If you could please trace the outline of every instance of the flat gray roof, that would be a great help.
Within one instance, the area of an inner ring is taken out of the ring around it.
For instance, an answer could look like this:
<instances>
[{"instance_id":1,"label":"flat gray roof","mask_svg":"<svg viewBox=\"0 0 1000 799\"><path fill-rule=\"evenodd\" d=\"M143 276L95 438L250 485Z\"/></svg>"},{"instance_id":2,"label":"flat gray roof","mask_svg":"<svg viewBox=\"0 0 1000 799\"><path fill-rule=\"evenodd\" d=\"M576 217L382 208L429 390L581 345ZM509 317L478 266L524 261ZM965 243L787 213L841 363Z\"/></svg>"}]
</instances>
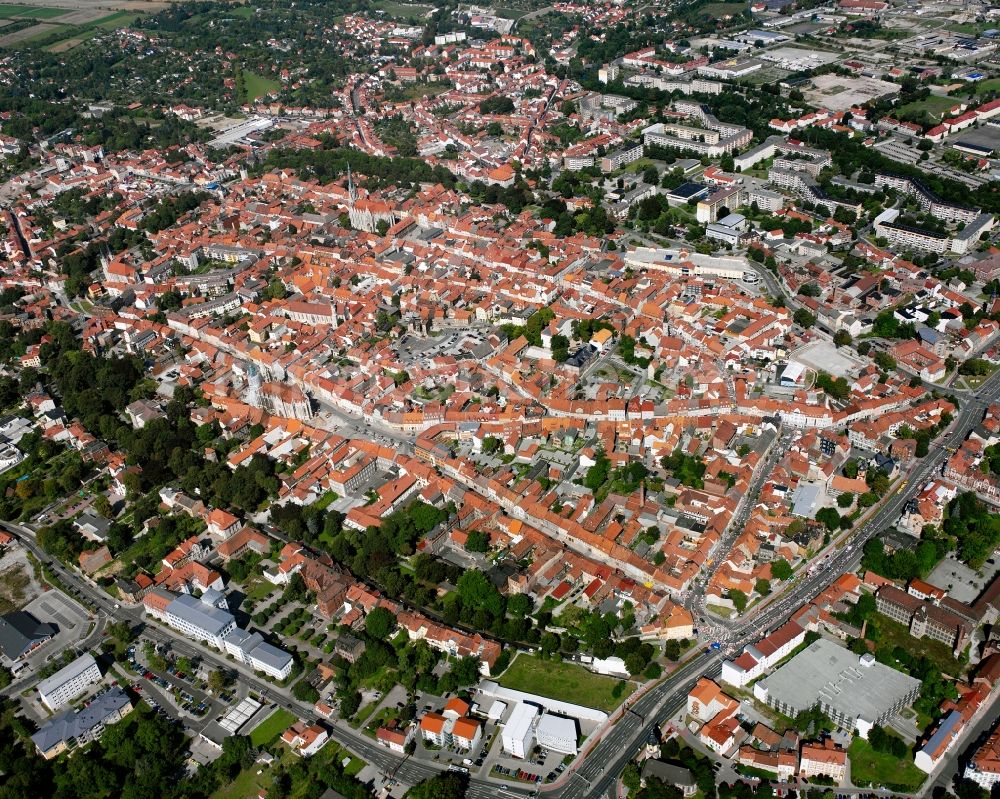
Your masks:
<instances>
[{"instance_id":1,"label":"flat gray roof","mask_svg":"<svg viewBox=\"0 0 1000 799\"><path fill-rule=\"evenodd\" d=\"M258 645L251 650L250 656L274 668L281 670L292 660L292 656L288 653L266 642Z\"/></svg>"},{"instance_id":2,"label":"flat gray roof","mask_svg":"<svg viewBox=\"0 0 1000 799\"><path fill-rule=\"evenodd\" d=\"M180 594L166 607L166 611L211 634L217 635L230 624L234 622L234 616L230 613L210 605L188 594Z\"/></svg>"},{"instance_id":3,"label":"flat gray roof","mask_svg":"<svg viewBox=\"0 0 1000 799\"><path fill-rule=\"evenodd\" d=\"M858 655L845 648L825 639L819 639L761 682L770 697L799 710L807 709L819 703L829 706L845 717L876 721L886 712L920 686L920 681L875 661L863 666Z\"/></svg>"}]
</instances>

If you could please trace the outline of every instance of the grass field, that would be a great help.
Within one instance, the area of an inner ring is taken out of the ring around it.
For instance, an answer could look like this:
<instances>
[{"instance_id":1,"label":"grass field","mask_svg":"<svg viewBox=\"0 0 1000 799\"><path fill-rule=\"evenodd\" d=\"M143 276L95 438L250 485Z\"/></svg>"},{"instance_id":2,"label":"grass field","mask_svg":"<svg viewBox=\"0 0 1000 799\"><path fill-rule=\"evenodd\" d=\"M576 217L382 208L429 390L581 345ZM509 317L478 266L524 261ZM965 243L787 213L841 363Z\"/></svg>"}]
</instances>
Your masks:
<instances>
[{"instance_id":1,"label":"grass field","mask_svg":"<svg viewBox=\"0 0 1000 799\"><path fill-rule=\"evenodd\" d=\"M251 742L256 747L265 746L273 741L296 720L295 716L280 707L277 711L267 718L250 733Z\"/></svg>"},{"instance_id":2,"label":"grass field","mask_svg":"<svg viewBox=\"0 0 1000 799\"><path fill-rule=\"evenodd\" d=\"M701 10L710 16L719 17L730 15L734 16L746 10L748 6L744 3L730 3L721 2L708 4Z\"/></svg>"},{"instance_id":3,"label":"grass field","mask_svg":"<svg viewBox=\"0 0 1000 799\"><path fill-rule=\"evenodd\" d=\"M619 706L635 688L629 683L617 698L612 694L619 680L595 674L576 664L542 659L537 657L519 654L497 682L504 687L536 694L609 712Z\"/></svg>"},{"instance_id":4,"label":"grass field","mask_svg":"<svg viewBox=\"0 0 1000 799\"><path fill-rule=\"evenodd\" d=\"M921 785L926 775L913 764L911 757L901 761L888 754L877 752L863 738L855 737L848 750L849 755L852 781L857 785L868 783L892 785L898 789L913 790Z\"/></svg>"},{"instance_id":5,"label":"grass field","mask_svg":"<svg viewBox=\"0 0 1000 799\"><path fill-rule=\"evenodd\" d=\"M121 11L101 18L94 22L95 27L106 28L113 28L124 27L131 24L143 14L125 11Z\"/></svg>"},{"instance_id":6,"label":"grass field","mask_svg":"<svg viewBox=\"0 0 1000 799\"><path fill-rule=\"evenodd\" d=\"M987 91L995 91L1000 90L1000 78L992 78L982 81L980 81L974 84L975 88L980 92Z\"/></svg>"},{"instance_id":7,"label":"grass field","mask_svg":"<svg viewBox=\"0 0 1000 799\"><path fill-rule=\"evenodd\" d=\"M418 82L397 86L388 87L387 98L394 102L402 102L421 99L425 96L434 97L451 89L450 83L438 83Z\"/></svg>"},{"instance_id":8,"label":"grass field","mask_svg":"<svg viewBox=\"0 0 1000 799\"><path fill-rule=\"evenodd\" d=\"M899 109L899 115L914 114L918 114L924 111L932 118L938 120L950 109L961 102L959 98L947 97L943 97L935 95L929 95L927 98L906 104Z\"/></svg>"},{"instance_id":9,"label":"grass field","mask_svg":"<svg viewBox=\"0 0 1000 799\"><path fill-rule=\"evenodd\" d=\"M212 795L211 799L252 799L258 796L260 791L272 785L272 777L267 769L262 770L259 766L255 765L251 768L243 769L234 779L222 786ZM258 774L258 770L263 772Z\"/></svg>"},{"instance_id":10,"label":"grass field","mask_svg":"<svg viewBox=\"0 0 1000 799\"><path fill-rule=\"evenodd\" d=\"M255 100L269 93L278 89L281 84L277 81L248 71L244 71L244 77L246 89L246 93L248 100Z\"/></svg>"},{"instance_id":11,"label":"grass field","mask_svg":"<svg viewBox=\"0 0 1000 799\"><path fill-rule=\"evenodd\" d=\"M51 23L43 21L26 32L24 38L17 42L8 44L9 47L23 48L40 47L49 52L64 52L89 40L101 32L129 25L143 15L137 12L118 11L81 24L62 23L58 19Z\"/></svg>"},{"instance_id":12,"label":"grass field","mask_svg":"<svg viewBox=\"0 0 1000 799\"><path fill-rule=\"evenodd\" d=\"M501 18L511 20L518 20L531 12L526 9L494 8L494 13Z\"/></svg>"},{"instance_id":13,"label":"grass field","mask_svg":"<svg viewBox=\"0 0 1000 799\"><path fill-rule=\"evenodd\" d=\"M989 30L992 26L990 24L976 23L954 23L947 25L947 30L957 33L975 36L981 35L983 31Z\"/></svg>"},{"instance_id":14,"label":"grass field","mask_svg":"<svg viewBox=\"0 0 1000 799\"><path fill-rule=\"evenodd\" d=\"M32 18L42 20L47 20L63 16L68 13L68 9L41 7L39 8L33 8L18 15L21 18Z\"/></svg>"},{"instance_id":15,"label":"grass field","mask_svg":"<svg viewBox=\"0 0 1000 799\"><path fill-rule=\"evenodd\" d=\"M374 4L374 8L383 12L387 15L394 18L401 19L418 20L424 18L426 14L432 10L434 6L393 2L387 0L383 0Z\"/></svg>"},{"instance_id":16,"label":"grass field","mask_svg":"<svg viewBox=\"0 0 1000 799\"><path fill-rule=\"evenodd\" d=\"M242 6L231 10L232 16L247 19L253 18L254 10L248 6Z\"/></svg>"},{"instance_id":17,"label":"grass field","mask_svg":"<svg viewBox=\"0 0 1000 799\"><path fill-rule=\"evenodd\" d=\"M29 574L23 564L17 564L0 573L0 613L7 613L17 609L24 605L27 597L27 590L31 582Z\"/></svg>"}]
</instances>

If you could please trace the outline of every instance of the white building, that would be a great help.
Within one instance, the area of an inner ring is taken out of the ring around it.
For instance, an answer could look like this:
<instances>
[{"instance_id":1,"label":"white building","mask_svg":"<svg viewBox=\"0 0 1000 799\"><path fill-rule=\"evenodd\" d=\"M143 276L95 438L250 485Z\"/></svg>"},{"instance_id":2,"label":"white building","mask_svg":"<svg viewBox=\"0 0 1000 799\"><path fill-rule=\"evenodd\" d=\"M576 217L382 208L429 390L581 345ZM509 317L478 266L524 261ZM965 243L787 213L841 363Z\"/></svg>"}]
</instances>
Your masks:
<instances>
[{"instance_id":1,"label":"white building","mask_svg":"<svg viewBox=\"0 0 1000 799\"><path fill-rule=\"evenodd\" d=\"M280 680L288 676L291 672L294 658L286 652L265 642L260 633L256 632L252 633L237 627L224 638L225 651L252 668Z\"/></svg>"},{"instance_id":2,"label":"white building","mask_svg":"<svg viewBox=\"0 0 1000 799\"><path fill-rule=\"evenodd\" d=\"M794 621L790 621L756 643L745 646L743 652L733 660L725 660L722 665L721 679L725 682L742 688L759 677L772 666L792 652L805 638L805 629Z\"/></svg>"},{"instance_id":3,"label":"white building","mask_svg":"<svg viewBox=\"0 0 1000 799\"><path fill-rule=\"evenodd\" d=\"M578 734L576 722L572 719L545 713L539 718L535 729L535 733L538 744L543 748L563 754L577 755Z\"/></svg>"},{"instance_id":4,"label":"white building","mask_svg":"<svg viewBox=\"0 0 1000 799\"><path fill-rule=\"evenodd\" d=\"M531 750L534 738L534 722L540 711L537 706L521 702L516 705L504 726L502 732L502 743L504 751L517 758L526 758Z\"/></svg>"},{"instance_id":5,"label":"white building","mask_svg":"<svg viewBox=\"0 0 1000 799\"><path fill-rule=\"evenodd\" d=\"M186 594L177 595L157 587L143 598L144 609L148 614L196 640L204 641L256 670L278 679L283 679L291 673L293 662L291 655L265 642L259 633L251 633L238 627L232 614L210 603L217 592L207 592L200 599Z\"/></svg>"},{"instance_id":6,"label":"white building","mask_svg":"<svg viewBox=\"0 0 1000 799\"><path fill-rule=\"evenodd\" d=\"M40 682L37 687L41 701L53 712L83 694L91 686L100 682L102 675L94 657L88 652L81 656L46 679Z\"/></svg>"}]
</instances>

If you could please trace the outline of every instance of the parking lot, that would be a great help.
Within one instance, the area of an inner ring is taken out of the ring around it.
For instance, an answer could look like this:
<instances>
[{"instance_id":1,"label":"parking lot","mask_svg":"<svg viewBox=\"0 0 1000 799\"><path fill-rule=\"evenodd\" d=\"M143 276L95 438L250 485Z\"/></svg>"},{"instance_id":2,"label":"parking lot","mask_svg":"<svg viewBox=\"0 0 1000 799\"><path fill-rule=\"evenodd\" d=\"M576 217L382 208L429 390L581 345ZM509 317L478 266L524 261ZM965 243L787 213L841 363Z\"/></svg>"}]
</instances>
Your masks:
<instances>
[{"instance_id":1,"label":"parking lot","mask_svg":"<svg viewBox=\"0 0 1000 799\"><path fill-rule=\"evenodd\" d=\"M167 670L157 669L148 664L143 653L143 643L129 647L129 665L137 673L131 688L141 694L151 707L173 717L183 720L207 720L223 712L235 697L235 692L216 697L211 696L205 692L206 685L194 675L182 672L167 652Z\"/></svg>"},{"instance_id":2,"label":"parking lot","mask_svg":"<svg viewBox=\"0 0 1000 799\"><path fill-rule=\"evenodd\" d=\"M944 558L934 569L928 579L932 584L948 591L950 597L960 602L967 603L972 603L993 579L999 568L996 557L991 557L978 572L965 565L952 556Z\"/></svg>"},{"instance_id":3,"label":"parking lot","mask_svg":"<svg viewBox=\"0 0 1000 799\"><path fill-rule=\"evenodd\" d=\"M54 638L44 644L25 660L28 670L36 670L53 658L58 656L65 650L71 648L79 641L87 636L91 623L91 618L84 608L59 591L51 589L32 600L22 609L42 622L51 623L57 627L57 633Z\"/></svg>"}]
</instances>

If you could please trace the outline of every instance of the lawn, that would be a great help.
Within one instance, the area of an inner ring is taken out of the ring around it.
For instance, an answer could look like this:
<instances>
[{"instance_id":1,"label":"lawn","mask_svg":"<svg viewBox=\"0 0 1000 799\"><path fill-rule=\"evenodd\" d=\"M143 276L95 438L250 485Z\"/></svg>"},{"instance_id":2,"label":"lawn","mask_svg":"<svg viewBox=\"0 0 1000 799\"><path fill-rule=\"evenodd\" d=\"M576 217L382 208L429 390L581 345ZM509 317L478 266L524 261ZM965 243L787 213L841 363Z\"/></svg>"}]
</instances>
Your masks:
<instances>
[{"instance_id":1,"label":"lawn","mask_svg":"<svg viewBox=\"0 0 1000 799\"><path fill-rule=\"evenodd\" d=\"M901 107L898 112L901 116L909 114L919 114L925 111L932 119L940 120L943 114L961 102L961 98L949 97L944 97L932 94L922 100L911 102Z\"/></svg>"},{"instance_id":2,"label":"lawn","mask_svg":"<svg viewBox=\"0 0 1000 799\"><path fill-rule=\"evenodd\" d=\"M244 71L244 77L247 100L255 100L269 93L278 89L281 85L278 81L259 75L249 71Z\"/></svg>"},{"instance_id":3,"label":"lawn","mask_svg":"<svg viewBox=\"0 0 1000 799\"><path fill-rule=\"evenodd\" d=\"M248 6L243 6L231 10L232 16L247 19L253 18L254 10Z\"/></svg>"},{"instance_id":4,"label":"lawn","mask_svg":"<svg viewBox=\"0 0 1000 799\"><path fill-rule=\"evenodd\" d=\"M254 578L254 584L246 590L246 595L247 599L253 602L258 602L262 599L271 595L278 587L263 578Z\"/></svg>"},{"instance_id":5,"label":"lawn","mask_svg":"<svg viewBox=\"0 0 1000 799\"><path fill-rule=\"evenodd\" d=\"M911 756L901 761L888 754L875 751L866 740L856 736L848 749L852 780L855 785L870 783L881 785L891 785L895 790L909 791L918 788L922 783L926 775L913 764Z\"/></svg>"},{"instance_id":6,"label":"lawn","mask_svg":"<svg viewBox=\"0 0 1000 799\"><path fill-rule=\"evenodd\" d=\"M287 710L280 708L250 732L251 743L256 747L265 746L272 742L292 724L296 721L296 717Z\"/></svg>"},{"instance_id":7,"label":"lawn","mask_svg":"<svg viewBox=\"0 0 1000 799\"><path fill-rule=\"evenodd\" d=\"M557 661L544 660L538 657L519 654L498 680L499 684L509 689L518 690L609 712L615 709L635 689L629 682L617 698L613 692L619 681L613 678L595 674L576 664Z\"/></svg>"},{"instance_id":8,"label":"lawn","mask_svg":"<svg viewBox=\"0 0 1000 799\"><path fill-rule=\"evenodd\" d=\"M313 504L317 508L325 510L331 504L339 498L339 495L333 491L327 491Z\"/></svg>"},{"instance_id":9,"label":"lawn","mask_svg":"<svg viewBox=\"0 0 1000 799\"><path fill-rule=\"evenodd\" d=\"M270 787L272 783L272 778L269 770L255 764L249 768L243 769L235 778L222 786L212 795L211 799L253 799L258 796L261 790Z\"/></svg>"},{"instance_id":10,"label":"lawn","mask_svg":"<svg viewBox=\"0 0 1000 799\"><path fill-rule=\"evenodd\" d=\"M643 157L625 166L622 171L632 173L637 173L642 172L649 167L655 165L652 159Z\"/></svg>"},{"instance_id":11,"label":"lawn","mask_svg":"<svg viewBox=\"0 0 1000 799\"><path fill-rule=\"evenodd\" d=\"M977 91L981 93L983 92L996 91L1000 90L1000 78L993 78L987 80L976 82L974 85Z\"/></svg>"}]
</instances>

